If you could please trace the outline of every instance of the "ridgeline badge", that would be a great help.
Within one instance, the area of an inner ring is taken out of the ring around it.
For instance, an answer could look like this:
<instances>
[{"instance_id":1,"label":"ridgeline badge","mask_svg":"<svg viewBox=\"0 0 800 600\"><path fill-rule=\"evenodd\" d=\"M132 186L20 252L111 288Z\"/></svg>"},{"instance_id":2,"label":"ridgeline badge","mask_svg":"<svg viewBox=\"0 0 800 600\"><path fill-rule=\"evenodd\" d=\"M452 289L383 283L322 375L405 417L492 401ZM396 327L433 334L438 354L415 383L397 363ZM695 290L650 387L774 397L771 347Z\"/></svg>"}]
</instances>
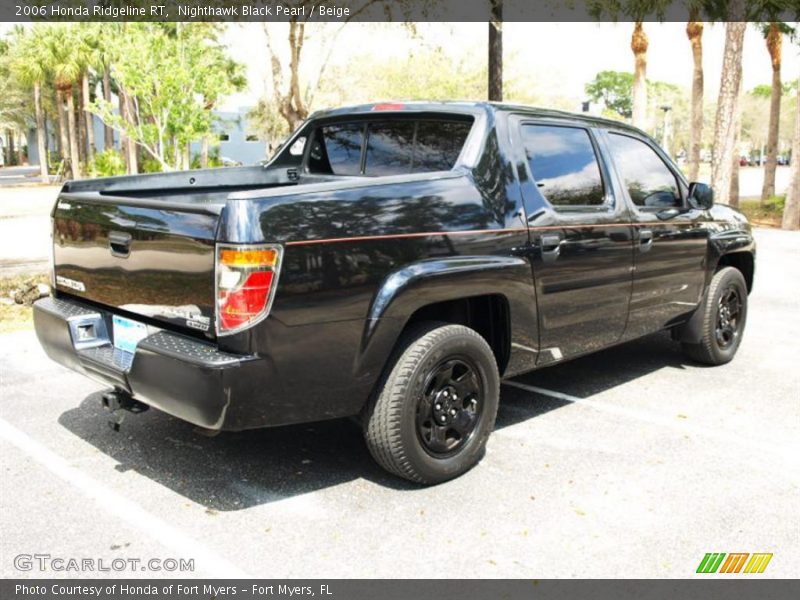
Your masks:
<instances>
[{"instance_id":1,"label":"ridgeline badge","mask_svg":"<svg viewBox=\"0 0 800 600\"><path fill-rule=\"evenodd\" d=\"M747 553L706 553L696 570L697 573L710 574L718 573L723 574L736 574L741 573L750 574L763 573L770 561L773 555L772 553L755 553L751 554Z\"/></svg>"}]
</instances>

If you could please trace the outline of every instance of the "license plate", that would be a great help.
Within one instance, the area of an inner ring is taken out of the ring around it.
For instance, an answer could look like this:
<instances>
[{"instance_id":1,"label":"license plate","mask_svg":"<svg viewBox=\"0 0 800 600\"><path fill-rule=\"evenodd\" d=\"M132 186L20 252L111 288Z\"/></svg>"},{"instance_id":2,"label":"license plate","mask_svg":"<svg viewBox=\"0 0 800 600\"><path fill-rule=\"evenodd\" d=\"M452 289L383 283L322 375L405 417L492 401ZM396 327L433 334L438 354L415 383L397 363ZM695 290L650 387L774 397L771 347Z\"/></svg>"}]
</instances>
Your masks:
<instances>
[{"instance_id":1,"label":"license plate","mask_svg":"<svg viewBox=\"0 0 800 600\"><path fill-rule=\"evenodd\" d=\"M147 336L147 325L125 318L114 315L113 318L113 326L114 346L119 349L127 352L134 353L136 349L138 342Z\"/></svg>"}]
</instances>

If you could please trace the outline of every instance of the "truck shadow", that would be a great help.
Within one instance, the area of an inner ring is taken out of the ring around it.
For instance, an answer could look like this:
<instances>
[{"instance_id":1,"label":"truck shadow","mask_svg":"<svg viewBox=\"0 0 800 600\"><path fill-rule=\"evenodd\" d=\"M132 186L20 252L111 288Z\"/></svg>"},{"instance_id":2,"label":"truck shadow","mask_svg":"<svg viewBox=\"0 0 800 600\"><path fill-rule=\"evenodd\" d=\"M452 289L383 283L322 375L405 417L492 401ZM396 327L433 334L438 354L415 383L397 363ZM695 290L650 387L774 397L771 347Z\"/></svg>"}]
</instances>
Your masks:
<instances>
[{"instance_id":1,"label":"truck shadow","mask_svg":"<svg viewBox=\"0 0 800 600\"><path fill-rule=\"evenodd\" d=\"M239 510L285 499L360 479L365 486L372 484L412 491L420 488L388 475L374 463L364 443L359 426L348 419L270 429L221 434L212 438L197 434L192 426L153 409L137 416L128 415L117 433L106 426L107 414L101 407L99 391L90 395L77 407L62 414L58 423L116 461L118 471L134 471L207 508L209 512ZM683 368L684 360L678 347L664 333L653 336L522 377L518 381L582 398L586 398L664 368ZM503 385L496 429L501 429L565 406L569 402Z\"/></svg>"}]
</instances>

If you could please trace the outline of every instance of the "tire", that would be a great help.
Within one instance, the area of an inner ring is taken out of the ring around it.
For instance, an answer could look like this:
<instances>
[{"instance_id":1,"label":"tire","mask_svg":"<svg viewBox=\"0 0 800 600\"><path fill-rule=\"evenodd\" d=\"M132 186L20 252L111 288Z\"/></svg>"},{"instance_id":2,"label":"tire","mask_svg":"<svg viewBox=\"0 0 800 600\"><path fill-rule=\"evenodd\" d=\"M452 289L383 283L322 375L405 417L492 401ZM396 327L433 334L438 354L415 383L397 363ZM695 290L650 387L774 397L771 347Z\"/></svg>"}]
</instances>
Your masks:
<instances>
[{"instance_id":1,"label":"tire","mask_svg":"<svg viewBox=\"0 0 800 600\"><path fill-rule=\"evenodd\" d=\"M494 425L499 399L500 380L496 362L490 346L477 332L464 326L434 323L413 330L404 340L382 384L365 412L364 431L366 442L373 457L386 471L414 482L430 485L446 481L461 475L477 464L485 452L486 443ZM444 424L434 426L440 419Z\"/></svg>"},{"instance_id":2,"label":"tire","mask_svg":"<svg viewBox=\"0 0 800 600\"><path fill-rule=\"evenodd\" d=\"M747 316L747 286L741 272L734 267L724 267L715 273L710 284L704 305L699 309L704 311L702 318L702 338L699 344L682 343L682 350L691 359L709 365L720 365L730 362L734 357L742 340ZM738 310L731 309L732 297L738 305Z\"/></svg>"}]
</instances>

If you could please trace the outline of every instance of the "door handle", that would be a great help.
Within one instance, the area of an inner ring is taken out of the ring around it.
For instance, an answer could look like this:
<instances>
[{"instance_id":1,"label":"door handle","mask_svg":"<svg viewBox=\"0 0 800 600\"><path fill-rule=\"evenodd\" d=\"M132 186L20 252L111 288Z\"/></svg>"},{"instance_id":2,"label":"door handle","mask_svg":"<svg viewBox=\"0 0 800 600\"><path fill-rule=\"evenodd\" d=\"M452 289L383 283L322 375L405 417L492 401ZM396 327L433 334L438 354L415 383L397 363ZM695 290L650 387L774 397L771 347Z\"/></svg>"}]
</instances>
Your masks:
<instances>
[{"instance_id":1,"label":"door handle","mask_svg":"<svg viewBox=\"0 0 800 600\"><path fill-rule=\"evenodd\" d=\"M119 232L111 231L108 236L109 242L109 247L112 255L122 258L127 258L130 253L130 245L132 238L131 234L123 232Z\"/></svg>"},{"instance_id":2,"label":"door handle","mask_svg":"<svg viewBox=\"0 0 800 600\"><path fill-rule=\"evenodd\" d=\"M540 236L540 249L542 257L545 262L553 261L557 259L560 253L561 243L561 236L557 234L549 234Z\"/></svg>"},{"instance_id":3,"label":"door handle","mask_svg":"<svg viewBox=\"0 0 800 600\"><path fill-rule=\"evenodd\" d=\"M652 247L653 241L653 234L652 230L647 229L639 230L639 238L640 248L642 252L646 252Z\"/></svg>"}]
</instances>

